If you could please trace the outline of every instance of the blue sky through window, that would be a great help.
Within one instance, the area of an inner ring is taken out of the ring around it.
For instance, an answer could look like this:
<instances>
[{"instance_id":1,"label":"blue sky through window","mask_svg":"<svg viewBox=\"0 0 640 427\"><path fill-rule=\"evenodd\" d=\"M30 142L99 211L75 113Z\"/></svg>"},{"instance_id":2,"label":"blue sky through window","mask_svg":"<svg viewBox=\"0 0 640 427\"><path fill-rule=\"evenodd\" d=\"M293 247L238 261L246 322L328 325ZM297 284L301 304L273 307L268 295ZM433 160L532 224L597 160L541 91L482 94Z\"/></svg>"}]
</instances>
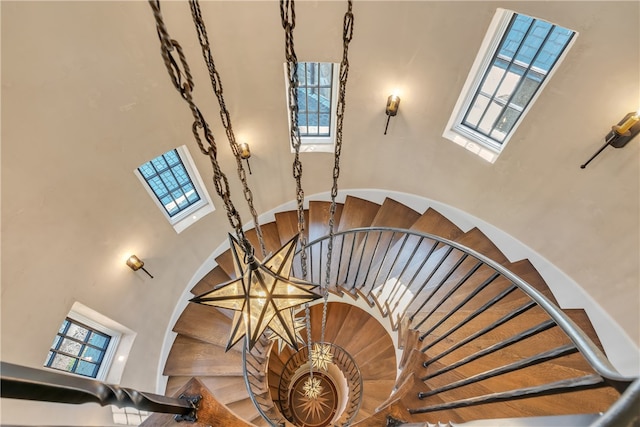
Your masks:
<instances>
[{"instance_id":1,"label":"blue sky through window","mask_svg":"<svg viewBox=\"0 0 640 427\"><path fill-rule=\"evenodd\" d=\"M163 206L170 217L172 217L198 202L200 198L177 151L174 149L145 163L138 168L138 170Z\"/></svg>"},{"instance_id":2,"label":"blue sky through window","mask_svg":"<svg viewBox=\"0 0 640 427\"><path fill-rule=\"evenodd\" d=\"M499 144L503 143L514 127L571 40L575 33L565 28L521 14L515 14L481 80L480 84L462 121L465 126Z\"/></svg>"}]
</instances>

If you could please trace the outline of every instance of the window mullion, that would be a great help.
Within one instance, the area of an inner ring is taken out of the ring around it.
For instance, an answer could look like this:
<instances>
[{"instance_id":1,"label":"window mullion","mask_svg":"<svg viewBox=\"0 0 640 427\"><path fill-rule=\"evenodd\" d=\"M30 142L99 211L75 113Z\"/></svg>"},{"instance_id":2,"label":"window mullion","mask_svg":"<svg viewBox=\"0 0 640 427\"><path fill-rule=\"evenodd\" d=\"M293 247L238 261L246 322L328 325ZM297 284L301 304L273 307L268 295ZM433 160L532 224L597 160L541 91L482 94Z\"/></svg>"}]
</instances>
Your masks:
<instances>
[{"instance_id":1,"label":"window mullion","mask_svg":"<svg viewBox=\"0 0 640 427\"><path fill-rule=\"evenodd\" d=\"M537 59L546 43L556 26L552 25L546 35L540 46L531 60L529 64L526 69L524 69L522 77L519 80L514 89L511 93L507 101L494 121L491 127L491 132L495 129L498 122L501 118L505 111L508 107L515 95L524 82L528 72L532 69L533 65ZM520 111L514 123L518 120L522 113L522 111ZM533 20L531 27L535 24L538 20ZM527 36L529 32L527 34L523 40L523 44ZM514 54L514 62L516 56L518 56ZM528 99L527 104L528 106L529 101ZM522 47L522 44L519 46Z\"/></svg>"},{"instance_id":2,"label":"window mullion","mask_svg":"<svg viewBox=\"0 0 640 427\"><path fill-rule=\"evenodd\" d=\"M504 72L495 88L491 97L486 107L479 120L475 130L489 137L494 128L495 122L499 119L494 119L494 122L489 131L486 133L479 129L478 129L484 118L492 102L494 102L497 93L508 74L509 70L514 63L515 59L522 49L523 43L530 33L536 20L534 18L529 25L523 37L521 42L518 46L511 59L509 60ZM509 29L505 32L492 61L490 67L494 64L498 54L506 40L508 35L516 21L517 15L515 13ZM489 75L489 67L485 72L485 77ZM500 114L496 117L500 117L505 107L502 107Z\"/></svg>"}]
</instances>

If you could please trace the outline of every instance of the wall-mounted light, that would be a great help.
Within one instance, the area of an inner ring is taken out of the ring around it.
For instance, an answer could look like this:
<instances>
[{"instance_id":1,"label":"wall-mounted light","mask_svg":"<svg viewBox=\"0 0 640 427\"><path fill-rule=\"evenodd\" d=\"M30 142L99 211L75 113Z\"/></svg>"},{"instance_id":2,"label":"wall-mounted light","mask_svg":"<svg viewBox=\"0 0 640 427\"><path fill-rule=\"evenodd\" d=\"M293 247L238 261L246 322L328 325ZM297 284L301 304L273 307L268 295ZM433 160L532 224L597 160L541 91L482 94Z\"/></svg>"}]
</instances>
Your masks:
<instances>
[{"instance_id":1,"label":"wall-mounted light","mask_svg":"<svg viewBox=\"0 0 640 427\"><path fill-rule=\"evenodd\" d=\"M387 116L387 120L384 133L386 136L390 118L397 115L398 110L400 101L400 97L396 94L393 94L388 97L385 112Z\"/></svg>"},{"instance_id":2,"label":"wall-mounted light","mask_svg":"<svg viewBox=\"0 0 640 427\"><path fill-rule=\"evenodd\" d=\"M247 143L242 143L238 144L238 152L241 158L242 159L246 160L247 166L248 169L250 174L252 174L249 162L249 158L251 157L251 154L249 146Z\"/></svg>"},{"instance_id":3,"label":"wall-mounted light","mask_svg":"<svg viewBox=\"0 0 640 427\"><path fill-rule=\"evenodd\" d=\"M605 143L587 162L580 166L582 170L609 145L613 146L615 148L621 148L623 147L640 132L640 108L638 111L629 113L622 118L617 125L612 126L611 130L605 137Z\"/></svg>"},{"instance_id":4,"label":"wall-mounted light","mask_svg":"<svg viewBox=\"0 0 640 427\"><path fill-rule=\"evenodd\" d=\"M137 271L137 270L141 269L148 275L153 279L153 277L144 267L144 262L141 260L135 255L131 255L127 260L126 263L133 271Z\"/></svg>"}]
</instances>

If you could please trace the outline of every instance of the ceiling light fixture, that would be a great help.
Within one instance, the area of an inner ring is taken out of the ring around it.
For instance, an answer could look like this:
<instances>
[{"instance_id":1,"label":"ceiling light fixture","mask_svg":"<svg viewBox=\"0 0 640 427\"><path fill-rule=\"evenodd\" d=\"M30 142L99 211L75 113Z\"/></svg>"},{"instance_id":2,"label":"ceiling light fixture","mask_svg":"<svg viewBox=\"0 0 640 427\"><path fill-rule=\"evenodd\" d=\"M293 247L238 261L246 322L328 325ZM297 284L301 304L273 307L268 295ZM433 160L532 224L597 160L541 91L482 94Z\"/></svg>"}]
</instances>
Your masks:
<instances>
[{"instance_id":1,"label":"ceiling light fixture","mask_svg":"<svg viewBox=\"0 0 640 427\"><path fill-rule=\"evenodd\" d=\"M400 101L400 97L395 93L388 96L385 112L387 116L387 119L384 134L386 136L390 118L397 115Z\"/></svg>"},{"instance_id":2,"label":"ceiling light fixture","mask_svg":"<svg viewBox=\"0 0 640 427\"><path fill-rule=\"evenodd\" d=\"M154 278L144 267L144 262L141 260L135 255L132 255L127 259L126 264L134 271L136 271L140 269L144 271L149 277L153 279Z\"/></svg>"},{"instance_id":3,"label":"ceiling light fixture","mask_svg":"<svg viewBox=\"0 0 640 427\"><path fill-rule=\"evenodd\" d=\"M640 109L637 111L628 113L621 119L617 125L612 126L611 130L605 137L605 143L587 162L580 166L581 169L585 169L587 165L605 149L609 144L615 148L621 148L623 147L640 132Z\"/></svg>"}]
</instances>

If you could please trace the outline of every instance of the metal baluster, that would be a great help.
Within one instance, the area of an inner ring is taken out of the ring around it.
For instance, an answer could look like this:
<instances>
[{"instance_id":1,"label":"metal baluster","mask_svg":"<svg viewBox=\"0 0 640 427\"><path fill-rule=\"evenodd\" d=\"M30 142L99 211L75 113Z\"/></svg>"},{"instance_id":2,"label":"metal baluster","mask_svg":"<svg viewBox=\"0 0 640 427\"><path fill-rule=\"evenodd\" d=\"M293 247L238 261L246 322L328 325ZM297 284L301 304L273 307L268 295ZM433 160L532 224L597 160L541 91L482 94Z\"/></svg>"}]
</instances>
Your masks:
<instances>
[{"instance_id":1,"label":"metal baluster","mask_svg":"<svg viewBox=\"0 0 640 427\"><path fill-rule=\"evenodd\" d=\"M527 397L543 396L568 392L603 387L607 385L599 375L588 375L582 377L549 383L540 386L530 387L513 390L506 392L495 393L477 397L455 401L423 408L416 408L408 409L409 413L416 414L459 408L489 403L514 400Z\"/></svg>"},{"instance_id":2,"label":"metal baluster","mask_svg":"<svg viewBox=\"0 0 640 427\"><path fill-rule=\"evenodd\" d=\"M458 268L464 261L468 256L468 254L464 254L456 263L446 274L439 283L429 295L427 298L420 306L415 312L419 312L431 299L441 288L449 279ZM431 313L429 313L426 317L415 325L415 329L421 326L427 319Z\"/></svg>"},{"instance_id":3,"label":"metal baluster","mask_svg":"<svg viewBox=\"0 0 640 427\"><path fill-rule=\"evenodd\" d=\"M564 356L578 352L574 345L569 344L544 352L542 352L519 361L490 370L481 373L446 385L427 392L419 392L417 396L421 399L440 393L469 385L480 381L522 369Z\"/></svg>"},{"instance_id":4,"label":"metal baluster","mask_svg":"<svg viewBox=\"0 0 640 427\"><path fill-rule=\"evenodd\" d=\"M551 320L547 320L518 334L475 353L437 371L433 373L421 378L422 381L435 377L469 363L482 357L500 350L556 326L556 324ZM425 367L429 364L425 361L424 365Z\"/></svg>"},{"instance_id":5,"label":"metal baluster","mask_svg":"<svg viewBox=\"0 0 640 427\"><path fill-rule=\"evenodd\" d=\"M367 232L363 234L365 234L364 241L361 245L361 249L357 267L356 269L355 276L351 288L352 291L357 283L357 281L361 268L363 259L369 236L372 233L368 232Z\"/></svg>"},{"instance_id":6,"label":"metal baluster","mask_svg":"<svg viewBox=\"0 0 640 427\"><path fill-rule=\"evenodd\" d=\"M491 331L503 324L511 320L524 313L530 309L536 306L535 301L529 301L523 305L482 329L462 340L453 346L436 356L430 358L430 360L424 364L428 364L438 360L470 342ZM425 352L428 347L424 347L419 351Z\"/></svg>"},{"instance_id":7,"label":"metal baluster","mask_svg":"<svg viewBox=\"0 0 640 427\"><path fill-rule=\"evenodd\" d=\"M445 255L440 259L435 267L431 271L431 272L427 278L422 284L419 289L416 293L416 296L421 295L424 288L431 280L435 274L440 268L444 262L450 255L454 248L449 246L446 251ZM415 317L419 312L419 311L429 300L437 290L437 289L431 292L427 297L427 298L415 312L414 314L409 317L410 321L413 321ZM417 327L412 327L412 329L417 329ZM409 309L409 306L406 308Z\"/></svg>"},{"instance_id":8,"label":"metal baluster","mask_svg":"<svg viewBox=\"0 0 640 427\"><path fill-rule=\"evenodd\" d=\"M478 316L486 311L505 297L518 288L514 285L511 286L492 299L476 310L464 319L459 323L451 328L425 347L425 350L427 350L451 335L454 332Z\"/></svg>"}]
</instances>

